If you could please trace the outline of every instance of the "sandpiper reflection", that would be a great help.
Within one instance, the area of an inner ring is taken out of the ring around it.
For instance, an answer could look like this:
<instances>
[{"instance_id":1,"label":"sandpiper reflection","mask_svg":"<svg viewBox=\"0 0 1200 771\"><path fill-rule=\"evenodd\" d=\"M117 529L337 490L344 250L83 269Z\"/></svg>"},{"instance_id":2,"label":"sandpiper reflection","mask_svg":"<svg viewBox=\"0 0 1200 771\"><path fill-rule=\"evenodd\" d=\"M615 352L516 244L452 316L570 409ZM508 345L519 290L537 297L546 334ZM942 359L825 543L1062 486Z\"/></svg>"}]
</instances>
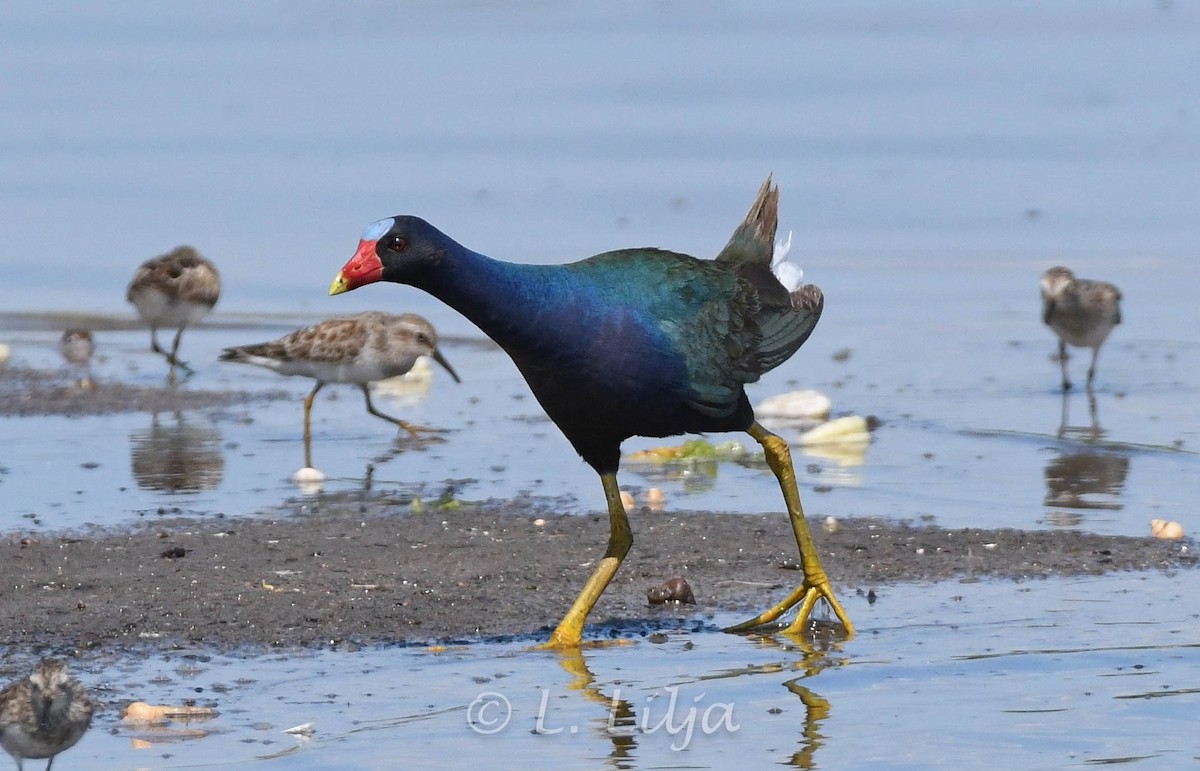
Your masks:
<instances>
[{"instance_id":1,"label":"sandpiper reflection","mask_svg":"<svg viewBox=\"0 0 1200 771\"><path fill-rule=\"evenodd\" d=\"M192 492L216 488L223 477L224 462L221 450L221 434L210 424L189 421L182 412L174 412L172 418L162 418L155 412L150 428L131 432L132 473L138 486L144 489L172 492Z\"/></svg>"},{"instance_id":2,"label":"sandpiper reflection","mask_svg":"<svg viewBox=\"0 0 1200 771\"><path fill-rule=\"evenodd\" d=\"M1050 523L1067 526L1077 525L1082 519L1081 510L1119 510L1123 508L1122 497L1129 468L1129 457L1116 451L1104 441L1106 432L1100 425L1095 394L1088 388L1089 423L1085 425L1071 425L1069 414L1070 398L1068 392L1063 394L1061 419L1057 435L1062 442L1059 452L1047 464L1044 471L1047 488L1045 506L1076 510L1072 512L1052 511L1047 514Z\"/></svg>"}]
</instances>

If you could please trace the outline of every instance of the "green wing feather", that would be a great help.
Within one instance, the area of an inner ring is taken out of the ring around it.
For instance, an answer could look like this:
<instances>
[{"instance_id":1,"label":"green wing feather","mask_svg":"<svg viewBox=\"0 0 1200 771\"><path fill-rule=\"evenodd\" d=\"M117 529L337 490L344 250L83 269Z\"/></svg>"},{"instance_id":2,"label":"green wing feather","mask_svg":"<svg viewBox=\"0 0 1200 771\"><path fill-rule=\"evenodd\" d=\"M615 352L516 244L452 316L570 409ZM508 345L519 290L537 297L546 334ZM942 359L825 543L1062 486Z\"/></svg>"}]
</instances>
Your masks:
<instances>
[{"instance_id":1,"label":"green wing feather","mask_svg":"<svg viewBox=\"0 0 1200 771\"><path fill-rule=\"evenodd\" d=\"M790 294L770 271L777 221L778 190L768 177L745 219L715 260L701 260L687 255L656 249L629 249L601 254L571 266L581 277L587 274L606 303L634 308L646 319L652 320L686 362L688 376L687 402L701 413L721 418L737 410L744 387L791 357L812 332L823 310L823 295L818 287L806 284ZM605 280L620 275L620 285Z\"/></svg>"}]
</instances>

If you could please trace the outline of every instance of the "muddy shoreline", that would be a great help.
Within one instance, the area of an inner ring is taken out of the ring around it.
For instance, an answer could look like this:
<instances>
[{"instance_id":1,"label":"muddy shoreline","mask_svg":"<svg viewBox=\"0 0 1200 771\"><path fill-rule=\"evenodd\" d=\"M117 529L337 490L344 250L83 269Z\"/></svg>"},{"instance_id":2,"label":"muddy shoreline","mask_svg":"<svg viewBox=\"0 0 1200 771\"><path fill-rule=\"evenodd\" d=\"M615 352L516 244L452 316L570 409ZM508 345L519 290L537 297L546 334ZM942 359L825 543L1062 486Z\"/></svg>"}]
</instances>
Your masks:
<instances>
[{"instance_id":1,"label":"muddy shoreline","mask_svg":"<svg viewBox=\"0 0 1200 771\"><path fill-rule=\"evenodd\" d=\"M244 518L163 520L128 530L69 535L4 535L0 548L0 645L39 648L89 648L114 645L307 646L338 644L405 644L498 637L536 637L555 624L603 553L608 528L605 515L550 516L528 501L494 502L413 513L406 500L377 494L367 498L342 496L299 499L274 513ZM812 521L825 565L851 617L869 601L900 601L917 584L936 581L993 579L1013 582L1124 571L1175 571L1196 567L1189 543L1064 531L952 530L865 518L842 521L834 534ZM642 513L634 514L635 547L593 613L588 632L593 637L645 632L686 619L704 623L711 611L757 612L789 591L798 581L796 549L784 514ZM697 605L650 606L645 591L676 575L687 577L696 595Z\"/></svg>"},{"instance_id":2,"label":"muddy shoreline","mask_svg":"<svg viewBox=\"0 0 1200 771\"><path fill-rule=\"evenodd\" d=\"M0 645L43 650L133 646L209 645L214 647L403 644L502 637L539 638L558 621L603 553L608 533L606 515L559 515L554 500L531 498L475 503L455 501L450 509L427 503L418 514L405 494L366 490L299 497L251 516L225 519L217 513L79 533L5 532L0 537ZM852 618L870 601L901 602L916 583L986 579L1019 581L1125 571L1174 571L1196 567L1190 543L1092 534L1069 530L948 529L875 518L842 519L836 532L825 532L821 522L811 521L827 572ZM631 516L636 543L592 615L587 631L590 637L642 634L683 623L710 624L713 611L758 612L790 591L799 581L796 546L784 513L640 512ZM200 410L285 398L285 393L142 387L106 381L85 392L63 374L12 367L0 371L0 414L15 416L98 414L123 411ZM650 606L645 592L674 576L685 576L695 593L696 605Z\"/></svg>"}]
</instances>

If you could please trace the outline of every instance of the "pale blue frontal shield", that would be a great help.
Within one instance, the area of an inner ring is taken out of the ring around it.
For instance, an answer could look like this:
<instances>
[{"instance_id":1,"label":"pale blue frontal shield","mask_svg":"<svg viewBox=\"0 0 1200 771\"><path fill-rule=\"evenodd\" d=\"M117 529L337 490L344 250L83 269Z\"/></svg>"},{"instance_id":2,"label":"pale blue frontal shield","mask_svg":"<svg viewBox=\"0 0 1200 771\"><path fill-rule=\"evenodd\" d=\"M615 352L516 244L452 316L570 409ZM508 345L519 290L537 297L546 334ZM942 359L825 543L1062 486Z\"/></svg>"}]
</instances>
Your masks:
<instances>
[{"instance_id":1,"label":"pale blue frontal shield","mask_svg":"<svg viewBox=\"0 0 1200 771\"><path fill-rule=\"evenodd\" d=\"M367 227L360 240L369 241L376 241L391 229L394 224L394 218L385 218L374 223Z\"/></svg>"}]
</instances>

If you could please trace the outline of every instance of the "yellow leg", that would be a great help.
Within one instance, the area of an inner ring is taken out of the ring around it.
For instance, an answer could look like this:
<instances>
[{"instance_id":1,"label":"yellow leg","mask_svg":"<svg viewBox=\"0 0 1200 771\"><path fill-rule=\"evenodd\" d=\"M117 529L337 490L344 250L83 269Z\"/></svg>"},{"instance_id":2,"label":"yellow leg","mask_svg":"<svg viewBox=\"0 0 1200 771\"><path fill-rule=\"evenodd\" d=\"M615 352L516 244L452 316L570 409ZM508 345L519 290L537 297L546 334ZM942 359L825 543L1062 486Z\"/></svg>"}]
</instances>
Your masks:
<instances>
[{"instance_id":1,"label":"yellow leg","mask_svg":"<svg viewBox=\"0 0 1200 771\"><path fill-rule=\"evenodd\" d=\"M305 456L305 467L312 468L311 453L311 412L315 397L323 387L324 383L318 380L314 388L306 398L304 405L304 434Z\"/></svg>"},{"instance_id":2,"label":"yellow leg","mask_svg":"<svg viewBox=\"0 0 1200 771\"><path fill-rule=\"evenodd\" d=\"M367 384L359 384L365 398L367 410L370 414L383 419L396 425L408 432L413 439L421 439L419 431L425 431L437 433L443 432L441 429L432 428L411 424L401 419L396 418L379 411L374 407L370 397L369 388Z\"/></svg>"},{"instance_id":3,"label":"yellow leg","mask_svg":"<svg viewBox=\"0 0 1200 771\"><path fill-rule=\"evenodd\" d=\"M615 473L601 473L610 519L610 535L605 555L564 617L547 642L539 647L553 649L576 648L580 646L584 624L588 615L609 583L632 545L633 539L631 529L620 495Z\"/></svg>"},{"instance_id":4,"label":"yellow leg","mask_svg":"<svg viewBox=\"0 0 1200 771\"><path fill-rule=\"evenodd\" d=\"M791 608L798 605L798 615L787 631L798 632L806 625L818 599L825 598L848 633L853 634L853 625L834 595L828 578L822 567L803 512L789 449L785 441L756 422L747 430L764 448L767 462L779 482L800 553L804 578L803 583L783 600L755 618L729 628L725 631L736 632L747 631L777 619Z\"/></svg>"}]
</instances>

